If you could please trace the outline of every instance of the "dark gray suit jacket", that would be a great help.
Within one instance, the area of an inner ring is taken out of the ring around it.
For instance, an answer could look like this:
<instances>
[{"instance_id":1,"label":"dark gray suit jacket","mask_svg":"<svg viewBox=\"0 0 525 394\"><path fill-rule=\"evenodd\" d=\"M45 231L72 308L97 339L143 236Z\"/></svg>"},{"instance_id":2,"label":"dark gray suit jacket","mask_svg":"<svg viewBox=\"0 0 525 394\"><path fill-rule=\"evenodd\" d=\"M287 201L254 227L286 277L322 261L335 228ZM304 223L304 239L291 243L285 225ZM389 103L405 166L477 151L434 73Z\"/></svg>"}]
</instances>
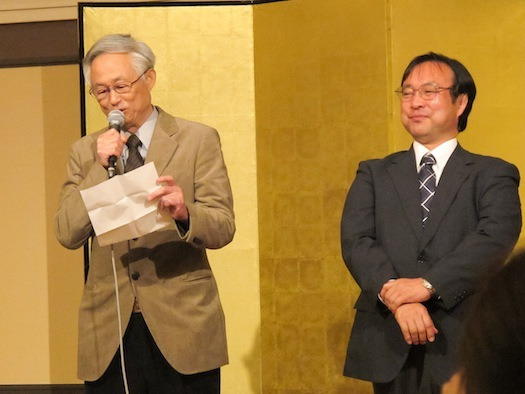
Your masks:
<instances>
[{"instance_id":1,"label":"dark gray suit jacket","mask_svg":"<svg viewBox=\"0 0 525 394\"><path fill-rule=\"evenodd\" d=\"M381 288L390 278L425 278L435 287L441 299L433 299L425 303L439 332L434 343L427 344L425 364L429 365L433 381L440 383L448 379L454 371L457 351L461 337L461 330L470 295L474 293L479 281L490 268L503 262L512 250L521 231L521 212L518 191L519 173L516 167L500 159L472 154L457 145L442 174L425 228L422 227L417 174L413 149L393 154L383 159L362 162L347 197L341 224L342 250L345 263L361 289L361 293L356 303L356 315L349 344L344 372L346 376L377 382L388 382L396 377L407 358L410 346L406 344L394 316L377 298Z\"/></svg>"}]
</instances>

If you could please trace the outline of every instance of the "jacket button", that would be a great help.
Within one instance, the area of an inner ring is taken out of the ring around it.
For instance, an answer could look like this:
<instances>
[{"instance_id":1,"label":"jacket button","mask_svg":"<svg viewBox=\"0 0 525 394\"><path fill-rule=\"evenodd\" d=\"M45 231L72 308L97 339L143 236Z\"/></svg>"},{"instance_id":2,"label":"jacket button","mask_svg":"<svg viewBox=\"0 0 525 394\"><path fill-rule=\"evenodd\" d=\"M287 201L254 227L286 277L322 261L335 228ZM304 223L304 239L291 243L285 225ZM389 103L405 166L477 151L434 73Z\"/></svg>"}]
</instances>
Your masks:
<instances>
[{"instance_id":1,"label":"jacket button","mask_svg":"<svg viewBox=\"0 0 525 394\"><path fill-rule=\"evenodd\" d=\"M140 277L140 273L136 271L133 271L131 274L131 278L134 280L138 280Z\"/></svg>"}]
</instances>

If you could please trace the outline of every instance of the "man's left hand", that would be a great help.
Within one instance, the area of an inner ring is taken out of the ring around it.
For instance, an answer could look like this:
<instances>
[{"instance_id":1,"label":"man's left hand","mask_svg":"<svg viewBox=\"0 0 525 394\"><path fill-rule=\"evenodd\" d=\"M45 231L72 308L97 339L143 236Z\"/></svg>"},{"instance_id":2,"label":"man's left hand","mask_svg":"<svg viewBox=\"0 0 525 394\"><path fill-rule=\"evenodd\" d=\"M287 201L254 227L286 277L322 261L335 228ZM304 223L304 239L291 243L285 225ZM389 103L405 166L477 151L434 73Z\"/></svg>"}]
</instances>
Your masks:
<instances>
[{"instance_id":1,"label":"man's left hand","mask_svg":"<svg viewBox=\"0 0 525 394\"><path fill-rule=\"evenodd\" d=\"M183 223L187 223L189 219L189 214L186 206L182 189L176 184L172 176L160 176L156 181L156 183L162 186L147 197L148 202L159 198L158 205L159 210L168 210L173 219Z\"/></svg>"},{"instance_id":2,"label":"man's left hand","mask_svg":"<svg viewBox=\"0 0 525 394\"><path fill-rule=\"evenodd\" d=\"M438 331L433 322L425 306L420 303L411 303L402 305L398 308L395 314L396 319L404 337L406 343L410 345L423 345L429 342L434 342L436 334L438 334Z\"/></svg>"}]
</instances>

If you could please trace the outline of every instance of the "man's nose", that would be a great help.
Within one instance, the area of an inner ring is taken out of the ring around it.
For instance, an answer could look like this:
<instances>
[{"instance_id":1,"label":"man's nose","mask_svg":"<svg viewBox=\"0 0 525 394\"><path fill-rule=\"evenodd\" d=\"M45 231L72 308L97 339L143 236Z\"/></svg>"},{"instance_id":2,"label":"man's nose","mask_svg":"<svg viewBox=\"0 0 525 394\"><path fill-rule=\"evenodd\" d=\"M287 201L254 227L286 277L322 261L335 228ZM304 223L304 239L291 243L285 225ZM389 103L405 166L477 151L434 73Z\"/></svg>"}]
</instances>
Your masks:
<instances>
[{"instance_id":1,"label":"man's nose","mask_svg":"<svg viewBox=\"0 0 525 394\"><path fill-rule=\"evenodd\" d=\"M410 105L413 107L420 107L422 104L423 106L424 101L421 97L418 91L415 91L410 99Z\"/></svg>"},{"instance_id":2,"label":"man's nose","mask_svg":"<svg viewBox=\"0 0 525 394\"><path fill-rule=\"evenodd\" d=\"M114 104L119 102L120 100L120 94L115 91L114 89L110 89L108 93L109 103L113 105Z\"/></svg>"}]
</instances>

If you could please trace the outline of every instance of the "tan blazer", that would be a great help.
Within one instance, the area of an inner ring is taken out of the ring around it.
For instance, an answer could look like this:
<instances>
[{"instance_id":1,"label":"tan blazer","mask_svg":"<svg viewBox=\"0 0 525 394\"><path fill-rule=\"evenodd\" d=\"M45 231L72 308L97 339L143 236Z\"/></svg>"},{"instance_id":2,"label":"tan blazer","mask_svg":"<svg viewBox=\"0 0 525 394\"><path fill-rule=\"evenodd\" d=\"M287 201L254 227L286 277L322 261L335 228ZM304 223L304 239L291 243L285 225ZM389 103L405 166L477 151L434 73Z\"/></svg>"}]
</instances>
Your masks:
<instances>
[{"instance_id":1,"label":"tan blazer","mask_svg":"<svg viewBox=\"0 0 525 394\"><path fill-rule=\"evenodd\" d=\"M232 240L235 230L232 194L217 132L208 126L174 117L158 108L159 116L145 162L154 162L159 175L172 175L183 191L190 216L190 228L185 234L175 226L170 230L160 231L139 238L114 245L118 278L123 329L128 325L135 297L139 303L145 320L160 350L175 369L184 374L192 374L217 368L228 363L224 317L215 280L206 256L206 248L221 248ZM62 189L55 224L57 239L67 248L74 249L83 245L93 236L89 272L84 289L79 312L79 338L78 375L80 379L91 381L98 379L107 368L119 345L116 304L110 246L99 247L79 191L103 182L108 178L107 171L96 160L96 139L103 130L83 138L72 145L68 165L68 178ZM119 162L118 173L123 173Z\"/></svg>"}]
</instances>

